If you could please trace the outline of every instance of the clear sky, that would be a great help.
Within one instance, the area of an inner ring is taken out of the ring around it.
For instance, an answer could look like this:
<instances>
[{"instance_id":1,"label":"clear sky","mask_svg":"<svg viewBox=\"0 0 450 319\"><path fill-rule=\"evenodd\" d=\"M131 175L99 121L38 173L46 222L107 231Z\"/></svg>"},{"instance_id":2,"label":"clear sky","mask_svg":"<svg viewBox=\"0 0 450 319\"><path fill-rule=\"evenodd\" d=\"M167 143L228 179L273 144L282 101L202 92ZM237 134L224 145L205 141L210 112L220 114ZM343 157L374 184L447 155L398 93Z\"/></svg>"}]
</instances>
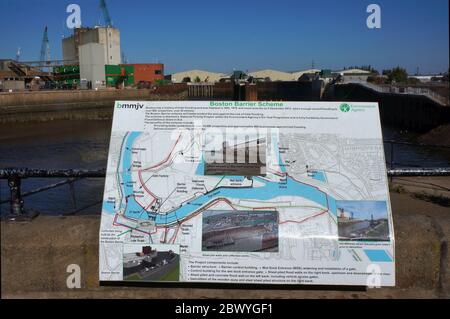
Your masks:
<instances>
[{"instance_id":1,"label":"clear sky","mask_svg":"<svg viewBox=\"0 0 450 319\"><path fill-rule=\"evenodd\" d=\"M449 35L448 0L323 0L319 1L295 0L228 0L224 1L206 0L178 0L164 1L142 0L106 0L115 26L121 30L122 48L130 62L160 62L165 63L167 73L197 68L230 73L233 69L250 70L269 68L288 71L310 68L313 60L317 68L341 69L345 66L369 64L380 70L400 65L415 73L418 66L421 74L445 72L449 65ZM93 26L103 20L97 0L0 0L0 58L14 58L18 47L22 48L22 61L38 60L44 26L48 25L52 59L62 59L61 38L70 34L70 30L65 26L67 4L73 3L80 4L83 26ZM366 8L371 2L381 6L382 29L368 29L366 25Z\"/></svg>"},{"instance_id":2,"label":"clear sky","mask_svg":"<svg viewBox=\"0 0 450 319\"><path fill-rule=\"evenodd\" d=\"M337 201L337 207L342 208L348 213L354 213L353 217L356 219L371 219L372 214L374 219L378 219L387 218L387 206L386 202L382 201Z\"/></svg>"}]
</instances>

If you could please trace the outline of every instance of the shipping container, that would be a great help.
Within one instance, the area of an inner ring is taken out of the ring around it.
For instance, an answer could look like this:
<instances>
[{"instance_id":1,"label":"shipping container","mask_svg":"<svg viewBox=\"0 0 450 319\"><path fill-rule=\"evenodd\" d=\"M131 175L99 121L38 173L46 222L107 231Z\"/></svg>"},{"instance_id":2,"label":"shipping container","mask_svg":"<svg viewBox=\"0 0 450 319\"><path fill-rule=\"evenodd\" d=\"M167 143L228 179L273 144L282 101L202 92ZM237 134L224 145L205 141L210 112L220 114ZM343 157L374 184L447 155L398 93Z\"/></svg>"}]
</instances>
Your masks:
<instances>
[{"instance_id":1,"label":"shipping container","mask_svg":"<svg viewBox=\"0 0 450 319\"><path fill-rule=\"evenodd\" d=\"M126 65L105 65L106 85L110 87L114 87L123 83L126 86L130 86L134 85L134 66Z\"/></svg>"},{"instance_id":2,"label":"shipping container","mask_svg":"<svg viewBox=\"0 0 450 319\"><path fill-rule=\"evenodd\" d=\"M158 63L153 64L126 64L120 65L128 68L133 67L134 77L134 83L137 84L142 81L145 82L149 82L155 85L155 81L164 79L164 64Z\"/></svg>"},{"instance_id":3,"label":"shipping container","mask_svg":"<svg viewBox=\"0 0 450 319\"><path fill-rule=\"evenodd\" d=\"M77 74L79 74L80 70L79 65L65 65L63 66L57 66L53 67L53 71L55 75Z\"/></svg>"},{"instance_id":4,"label":"shipping container","mask_svg":"<svg viewBox=\"0 0 450 319\"><path fill-rule=\"evenodd\" d=\"M134 76L134 66L126 65L105 65L105 72L106 76Z\"/></svg>"},{"instance_id":5,"label":"shipping container","mask_svg":"<svg viewBox=\"0 0 450 319\"><path fill-rule=\"evenodd\" d=\"M117 87L115 86L122 84L123 82L125 86L130 86L134 85L134 77L132 76L124 76L126 77L119 76L115 76L107 75L106 78L106 85L109 87Z\"/></svg>"}]
</instances>

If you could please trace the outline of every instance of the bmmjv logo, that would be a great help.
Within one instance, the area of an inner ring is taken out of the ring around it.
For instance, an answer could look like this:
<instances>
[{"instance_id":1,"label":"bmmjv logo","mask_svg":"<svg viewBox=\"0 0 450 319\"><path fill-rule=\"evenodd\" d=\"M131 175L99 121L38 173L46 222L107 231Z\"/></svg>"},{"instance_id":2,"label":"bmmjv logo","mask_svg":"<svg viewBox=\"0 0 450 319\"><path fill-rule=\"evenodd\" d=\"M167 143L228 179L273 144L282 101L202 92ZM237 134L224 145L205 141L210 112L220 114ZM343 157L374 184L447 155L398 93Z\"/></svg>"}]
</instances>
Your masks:
<instances>
[{"instance_id":1,"label":"bmmjv logo","mask_svg":"<svg viewBox=\"0 0 450 319\"><path fill-rule=\"evenodd\" d=\"M135 103L117 103L117 108L126 109L133 109L137 110L142 109L144 105L139 103L133 104Z\"/></svg>"},{"instance_id":2,"label":"bmmjv logo","mask_svg":"<svg viewBox=\"0 0 450 319\"><path fill-rule=\"evenodd\" d=\"M345 112L343 113L349 112L351 108L349 104L345 103L344 103L340 105L340 108L341 112Z\"/></svg>"}]
</instances>

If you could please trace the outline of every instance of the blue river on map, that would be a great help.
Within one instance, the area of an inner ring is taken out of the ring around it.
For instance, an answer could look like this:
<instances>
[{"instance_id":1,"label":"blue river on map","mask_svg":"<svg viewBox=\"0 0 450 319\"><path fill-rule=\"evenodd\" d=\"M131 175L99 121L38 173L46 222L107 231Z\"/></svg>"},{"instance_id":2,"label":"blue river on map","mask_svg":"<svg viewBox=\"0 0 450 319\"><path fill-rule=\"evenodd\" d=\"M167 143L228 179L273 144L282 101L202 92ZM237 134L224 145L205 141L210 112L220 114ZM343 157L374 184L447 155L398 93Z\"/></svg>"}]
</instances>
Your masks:
<instances>
[{"instance_id":1,"label":"blue river on map","mask_svg":"<svg viewBox=\"0 0 450 319\"><path fill-rule=\"evenodd\" d=\"M153 212L146 212L134 199L134 190L132 176L130 169L132 165L131 152L135 139L143 132L130 132L127 136L122 151L122 171L120 175L122 178L123 194L127 199L126 207L123 200L119 208L126 208L125 216L144 220L149 219L154 219L156 224L160 226L176 222L182 220L212 200L219 198L250 199L259 200L269 200L281 196L300 196L312 201L326 208L328 203L329 211L336 215L336 200L313 186L299 182L287 175L285 182L274 182L266 180L260 177L252 177L265 185L264 186L243 188L218 187L218 188L194 199L180 207L165 214L157 214ZM117 209L114 204L106 201L103 204L103 209L110 213L114 213ZM239 179L243 180L244 176L225 176L224 179ZM197 174L203 171L203 160L196 171ZM284 172L284 166L280 165L281 170ZM281 156L277 154L281 164Z\"/></svg>"}]
</instances>

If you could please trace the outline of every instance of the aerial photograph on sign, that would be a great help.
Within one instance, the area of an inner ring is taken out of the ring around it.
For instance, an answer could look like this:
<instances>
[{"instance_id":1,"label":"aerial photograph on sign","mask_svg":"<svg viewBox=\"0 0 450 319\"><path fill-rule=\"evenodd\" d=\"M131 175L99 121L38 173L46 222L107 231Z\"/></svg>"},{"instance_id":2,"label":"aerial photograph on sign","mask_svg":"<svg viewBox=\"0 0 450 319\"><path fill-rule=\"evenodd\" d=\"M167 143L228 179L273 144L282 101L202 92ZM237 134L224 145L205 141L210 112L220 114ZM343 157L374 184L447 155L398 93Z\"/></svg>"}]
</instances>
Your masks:
<instances>
[{"instance_id":1,"label":"aerial photograph on sign","mask_svg":"<svg viewBox=\"0 0 450 319\"><path fill-rule=\"evenodd\" d=\"M234 142L224 141L220 147L211 149L210 145L206 145L204 152L205 164L204 175L225 175L248 176L266 176L266 139L262 137L250 140L243 138L241 142ZM208 141L208 135L204 138Z\"/></svg>"},{"instance_id":2,"label":"aerial photograph on sign","mask_svg":"<svg viewBox=\"0 0 450 319\"><path fill-rule=\"evenodd\" d=\"M208 210L203 213L202 246L202 251L223 251L246 252L278 252L278 213L275 211L254 211Z\"/></svg>"},{"instance_id":3,"label":"aerial photograph on sign","mask_svg":"<svg viewBox=\"0 0 450 319\"><path fill-rule=\"evenodd\" d=\"M145 246L125 245L124 247L123 260L123 281L179 281L179 261L180 263L179 249L177 245L151 245Z\"/></svg>"},{"instance_id":4,"label":"aerial photograph on sign","mask_svg":"<svg viewBox=\"0 0 450 319\"><path fill-rule=\"evenodd\" d=\"M387 205L385 201L336 201L338 216L338 229L340 240L361 240L384 241L390 241Z\"/></svg>"}]
</instances>

